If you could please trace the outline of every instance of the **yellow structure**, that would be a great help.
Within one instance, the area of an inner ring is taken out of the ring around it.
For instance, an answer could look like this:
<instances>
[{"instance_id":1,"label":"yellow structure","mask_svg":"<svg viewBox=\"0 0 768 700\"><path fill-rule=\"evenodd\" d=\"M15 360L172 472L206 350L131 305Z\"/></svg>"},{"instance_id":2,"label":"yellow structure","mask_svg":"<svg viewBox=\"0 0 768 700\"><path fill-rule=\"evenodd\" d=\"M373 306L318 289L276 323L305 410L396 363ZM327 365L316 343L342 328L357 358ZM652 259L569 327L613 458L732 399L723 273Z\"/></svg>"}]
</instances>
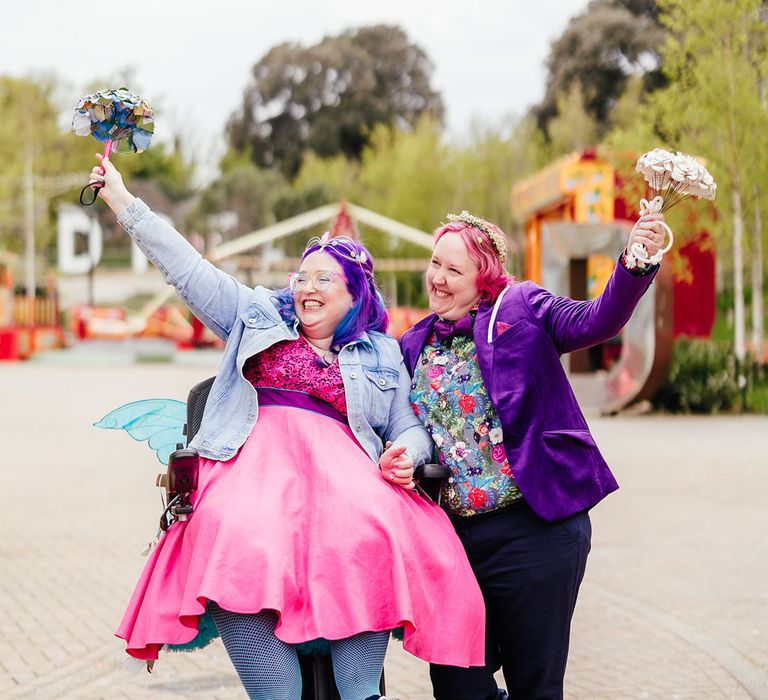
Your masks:
<instances>
[{"instance_id":1,"label":"yellow structure","mask_svg":"<svg viewBox=\"0 0 768 700\"><path fill-rule=\"evenodd\" d=\"M511 203L513 213L524 221L525 239L525 278L541 282L541 225L548 221L567 221L586 224L610 223L614 221L615 195L615 172L613 166L597 159L593 151L578 152L562 158L535 174L519 182L513 189ZM601 276L599 272L595 270L595 276Z\"/></svg>"}]
</instances>

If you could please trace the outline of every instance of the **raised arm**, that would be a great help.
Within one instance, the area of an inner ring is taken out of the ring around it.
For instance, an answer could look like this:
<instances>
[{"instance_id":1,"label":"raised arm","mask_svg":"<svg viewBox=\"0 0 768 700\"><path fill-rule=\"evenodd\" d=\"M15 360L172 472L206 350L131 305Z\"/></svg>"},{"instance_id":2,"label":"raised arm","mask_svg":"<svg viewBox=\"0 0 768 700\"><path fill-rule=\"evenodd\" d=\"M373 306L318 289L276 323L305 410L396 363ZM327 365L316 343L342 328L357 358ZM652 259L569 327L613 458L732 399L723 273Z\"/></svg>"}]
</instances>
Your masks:
<instances>
[{"instance_id":1,"label":"raised arm","mask_svg":"<svg viewBox=\"0 0 768 700\"><path fill-rule=\"evenodd\" d=\"M592 346L616 336L630 318L638 302L650 285L658 270L658 266L644 270L628 270L621 257L602 294L592 301L577 301L566 297L556 296L529 281L522 285L521 292L528 311L553 339L560 354L566 353ZM638 220L630 233L627 249L635 242L643 243L651 255L659 249L664 235L658 224L663 221L663 214L651 214Z\"/></svg>"},{"instance_id":2,"label":"raised arm","mask_svg":"<svg viewBox=\"0 0 768 700\"><path fill-rule=\"evenodd\" d=\"M250 296L251 290L204 259L186 239L169 224L152 212L146 204L128 192L120 174L108 159L100 159L106 173L101 177L98 165L91 173L91 182L103 180L104 186L100 188L99 195L117 216L117 220L148 258L164 276L165 280L175 288L191 311L221 339L227 338L237 318L238 312L244 305L244 299Z\"/></svg>"},{"instance_id":3,"label":"raised arm","mask_svg":"<svg viewBox=\"0 0 768 700\"><path fill-rule=\"evenodd\" d=\"M589 347L607 340L617 335L630 318L637 304L655 276L655 270L646 276L636 276L618 263L603 293L592 301L577 301L567 297L557 296L530 282L523 283L521 292L529 312L554 340L558 353L562 354Z\"/></svg>"}]
</instances>

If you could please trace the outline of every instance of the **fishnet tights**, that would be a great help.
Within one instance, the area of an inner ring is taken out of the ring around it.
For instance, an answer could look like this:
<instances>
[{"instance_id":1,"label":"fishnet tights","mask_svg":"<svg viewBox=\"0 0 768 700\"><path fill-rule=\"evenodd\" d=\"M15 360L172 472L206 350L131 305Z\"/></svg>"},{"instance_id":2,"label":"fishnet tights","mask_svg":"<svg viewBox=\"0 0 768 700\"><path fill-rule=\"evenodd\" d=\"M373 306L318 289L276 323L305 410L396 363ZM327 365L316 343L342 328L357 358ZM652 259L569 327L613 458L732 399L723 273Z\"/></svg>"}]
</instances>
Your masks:
<instances>
[{"instance_id":1,"label":"fishnet tights","mask_svg":"<svg viewBox=\"0 0 768 700\"><path fill-rule=\"evenodd\" d=\"M296 700L301 697L302 683L296 648L279 640L274 633L278 617L273 610L264 610L256 614L233 613L211 603L210 609L230 658L250 699L263 700ZM379 685L389 634L385 632L366 632L344 639L331 642L331 653L336 683L342 700L361 700L379 696Z\"/></svg>"}]
</instances>

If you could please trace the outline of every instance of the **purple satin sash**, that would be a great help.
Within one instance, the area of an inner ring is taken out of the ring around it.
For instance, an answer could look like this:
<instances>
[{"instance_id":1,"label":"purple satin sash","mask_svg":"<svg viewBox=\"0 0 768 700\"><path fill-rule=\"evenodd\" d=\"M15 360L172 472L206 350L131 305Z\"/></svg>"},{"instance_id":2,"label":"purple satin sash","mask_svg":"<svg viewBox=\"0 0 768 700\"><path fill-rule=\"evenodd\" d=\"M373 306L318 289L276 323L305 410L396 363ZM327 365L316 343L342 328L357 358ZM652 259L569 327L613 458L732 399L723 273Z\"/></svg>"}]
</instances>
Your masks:
<instances>
[{"instance_id":1,"label":"purple satin sash","mask_svg":"<svg viewBox=\"0 0 768 700\"><path fill-rule=\"evenodd\" d=\"M291 390L256 386L259 406L279 406L295 408L312 411L333 419L343 424L348 425L347 417L338 411L329 403L304 392Z\"/></svg>"}]
</instances>

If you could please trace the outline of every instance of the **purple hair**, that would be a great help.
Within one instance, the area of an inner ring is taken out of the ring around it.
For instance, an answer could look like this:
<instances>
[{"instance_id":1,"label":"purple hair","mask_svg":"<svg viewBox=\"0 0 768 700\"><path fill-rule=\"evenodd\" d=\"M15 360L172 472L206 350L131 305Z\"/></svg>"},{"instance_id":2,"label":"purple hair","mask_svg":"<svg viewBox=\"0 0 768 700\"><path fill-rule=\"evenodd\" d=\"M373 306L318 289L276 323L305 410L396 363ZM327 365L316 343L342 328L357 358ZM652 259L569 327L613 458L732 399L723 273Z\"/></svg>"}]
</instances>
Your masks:
<instances>
[{"instance_id":1,"label":"purple hair","mask_svg":"<svg viewBox=\"0 0 768 700\"><path fill-rule=\"evenodd\" d=\"M336 329L332 343L333 347L339 348L352 341L359 339L364 332L386 332L389 321L383 298L375 284L373 259L370 253L359 241L344 237L329 238L327 233L321 239L315 238L310 240L301 257L302 262L309 254L320 251L330 255L341 267L346 283L347 289L353 299L353 306L341 320ZM283 316L289 312L288 303L290 298L290 313L293 318L293 296L287 289L288 295L283 292L278 295Z\"/></svg>"}]
</instances>

